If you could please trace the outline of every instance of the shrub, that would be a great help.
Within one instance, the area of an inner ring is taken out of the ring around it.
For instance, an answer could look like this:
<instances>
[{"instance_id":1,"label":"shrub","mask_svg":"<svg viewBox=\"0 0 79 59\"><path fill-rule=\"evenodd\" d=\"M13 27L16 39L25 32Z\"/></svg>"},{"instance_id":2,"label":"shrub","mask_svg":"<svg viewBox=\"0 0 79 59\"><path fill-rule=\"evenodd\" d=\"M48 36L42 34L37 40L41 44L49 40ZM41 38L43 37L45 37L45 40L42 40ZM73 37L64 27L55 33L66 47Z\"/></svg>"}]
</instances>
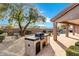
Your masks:
<instances>
[{"instance_id":1,"label":"shrub","mask_svg":"<svg viewBox=\"0 0 79 59\"><path fill-rule=\"evenodd\" d=\"M76 41L75 46L79 46L79 42L77 42Z\"/></svg>"},{"instance_id":2,"label":"shrub","mask_svg":"<svg viewBox=\"0 0 79 59\"><path fill-rule=\"evenodd\" d=\"M70 46L66 51L66 55L69 56L79 56L79 47L77 46Z\"/></svg>"},{"instance_id":3,"label":"shrub","mask_svg":"<svg viewBox=\"0 0 79 59\"><path fill-rule=\"evenodd\" d=\"M33 33L29 30L26 30L26 32L25 34L29 35L27 34L31 34Z\"/></svg>"},{"instance_id":4,"label":"shrub","mask_svg":"<svg viewBox=\"0 0 79 59\"><path fill-rule=\"evenodd\" d=\"M18 39L19 37L19 33L14 33L15 38Z\"/></svg>"},{"instance_id":5,"label":"shrub","mask_svg":"<svg viewBox=\"0 0 79 59\"><path fill-rule=\"evenodd\" d=\"M8 32L8 36L13 36L15 34L12 32Z\"/></svg>"},{"instance_id":6,"label":"shrub","mask_svg":"<svg viewBox=\"0 0 79 59\"><path fill-rule=\"evenodd\" d=\"M4 31L2 30L0 30L0 34L4 33Z\"/></svg>"},{"instance_id":7,"label":"shrub","mask_svg":"<svg viewBox=\"0 0 79 59\"><path fill-rule=\"evenodd\" d=\"M46 33L46 30L43 30L43 33Z\"/></svg>"},{"instance_id":8,"label":"shrub","mask_svg":"<svg viewBox=\"0 0 79 59\"><path fill-rule=\"evenodd\" d=\"M4 40L5 36L0 36L0 43Z\"/></svg>"}]
</instances>

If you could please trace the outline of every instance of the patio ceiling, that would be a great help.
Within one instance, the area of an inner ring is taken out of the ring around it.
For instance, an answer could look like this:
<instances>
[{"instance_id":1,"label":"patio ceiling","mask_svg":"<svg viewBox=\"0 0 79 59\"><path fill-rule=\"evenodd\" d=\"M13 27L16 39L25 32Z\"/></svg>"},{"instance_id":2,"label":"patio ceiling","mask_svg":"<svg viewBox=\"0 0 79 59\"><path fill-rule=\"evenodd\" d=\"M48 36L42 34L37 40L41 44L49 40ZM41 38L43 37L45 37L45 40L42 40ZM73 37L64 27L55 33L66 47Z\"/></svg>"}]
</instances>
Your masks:
<instances>
[{"instance_id":1,"label":"patio ceiling","mask_svg":"<svg viewBox=\"0 0 79 59\"><path fill-rule=\"evenodd\" d=\"M79 25L79 19L74 19L76 20L67 20L55 21L61 23L66 23L75 25Z\"/></svg>"},{"instance_id":2,"label":"patio ceiling","mask_svg":"<svg viewBox=\"0 0 79 59\"><path fill-rule=\"evenodd\" d=\"M68 13L71 14L72 17L72 14L73 14L73 17L76 14L76 12L78 13L77 11L79 11L79 10L78 10L79 8L76 10L74 11L74 14L72 10L75 9L76 7L79 6L79 3L74 3L69 5L71 5L63 10L63 11L61 11L60 13L53 18L51 19L52 22L54 22L60 19L60 18L62 18L63 16L67 15ZM67 16L66 18L68 18ZM75 11L76 11L76 12ZM69 17L70 17L70 16Z\"/></svg>"},{"instance_id":3,"label":"patio ceiling","mask_svg":"<svg viewBox=\"0 0 79 59\"><path fill-rule=\"evenodd\" d=\"M76 20L72 20L64 21L64 22L76 25L79 25L79 19L74 19Z\"/></svg>"},{"instance_id":4,"label":"patio ceiling","mask_svg":"<svg viewBox=\"0 0 79 59\"><path fill-rule=\"evenodd\" d=\"M75 3L76 4L72 4L67 8L65 10L60 12L57 16L51 19L53 21L51 22L63 23L67 23L77 25L79 25L79 4Z\"/></svg>"}]
</instances>

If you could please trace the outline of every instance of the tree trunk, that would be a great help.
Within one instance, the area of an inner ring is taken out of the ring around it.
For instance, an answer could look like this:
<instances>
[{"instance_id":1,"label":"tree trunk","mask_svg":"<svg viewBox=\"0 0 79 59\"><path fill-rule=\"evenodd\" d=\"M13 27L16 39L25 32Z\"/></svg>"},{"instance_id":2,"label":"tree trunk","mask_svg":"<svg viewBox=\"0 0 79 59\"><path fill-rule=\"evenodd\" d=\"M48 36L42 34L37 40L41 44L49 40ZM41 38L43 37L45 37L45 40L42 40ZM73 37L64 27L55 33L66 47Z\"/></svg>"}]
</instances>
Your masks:
<instances>
[{"instance_id":1,"label":"tree trunk","mask_svg":"<svg viewBox=\"0 0 79 59\"><path fill-rule=\"evenodd\" d=\"M23 34L23 30L20 22L18 20L19 29L20 29L19 33L21 36L25 36Z\"/></svg>"},{"instance_id":2,"label":"tree trunk","mask_svg":"<svg viewBox=\"0 0 79 59\"><path fill-rule=\"evenodd\" d=\"M26 29L30 23L30 21L25 25L24 30L22 27L20 22L18 20L18 23L20 31L20 35L23 36L25 35Z\"/></svg>"},{"instance_id":3,"label":"tree trunk","mask_svg":"<svg viewBox=\"0 0 79 59\"><path fill-rule=\"evenodd\" d=\"M30 23L30 20L25 26L23 31L23 35L25 35L26 31L26 29Z\"/></svg>"},{"instance_id":4,"label":"tree trunk","mask_svg":"<svg viewBox=\"0 0 79 59\"><path fill-rule=\"evenodd\" d=\"M20 32L19 32L21 36L25 36L23 34L23 31L21 29Z\"/></svg>"}]
</instances>

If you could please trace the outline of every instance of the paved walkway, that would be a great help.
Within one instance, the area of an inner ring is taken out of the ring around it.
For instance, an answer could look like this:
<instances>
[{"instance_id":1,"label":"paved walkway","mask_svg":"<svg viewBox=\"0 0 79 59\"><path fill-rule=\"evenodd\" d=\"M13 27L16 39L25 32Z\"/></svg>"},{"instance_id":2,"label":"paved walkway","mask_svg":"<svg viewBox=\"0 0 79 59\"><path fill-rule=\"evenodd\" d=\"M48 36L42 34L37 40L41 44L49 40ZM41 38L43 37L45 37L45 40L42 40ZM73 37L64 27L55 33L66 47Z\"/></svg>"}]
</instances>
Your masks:
<instances>
[{"instance_id":1,"label":"paved walkway","mask_svg":"<svg viewBox=\"0 0 79 59\"><path fill-rule=\"evenodd\" d=\"M13 42L17 39L12 38L14 37L8 36L2 41L4 42L0 43L0 51L2 51L6 49L13 44Z\"/></svg>"},{"instance_id":2,"label":"paved walkway","mask_svg":"<svg viewBox=\"0 0 79 59\"><path fill-rule=\"evenodd\" d=\"M23 37L16 39L14 39L16 38L12 36L11 38L11 36L7 36L5 40L1 43L0 44L0 56L20 56L24 55L25 51L25 42L24 37Z\"/></svg>"},{"instance_id":3,"label":"paved walkway","mask_svg":"<svg viewBox=\"0 0 79 59\"><path fill-rule=\"evenodd\" d=\"M73 36L72 34L69 34L69 37L65 37L65 34L60 34L62 35L58 36L58 41L54 41L53 39L53 35L51 38L50 36L50 45L49 45L42 50L38 55L39 56L55 56L53 55L58 56L66 56L65 49L66 51L66 48L70 46L75 44L75 41L76 43L79 39L79 35L77 34Z\"/></svg>"},{"instance_id":4,"label":"paved walkway","mask_svg":"<svg viewBox=\"0 0 79 59\"><path fill-rule=\"evenodd\" d=\"M49 45L45 47L41 52L36 55L38 56L54 56L55 54L54 50L52 49L51 45Z\"/></svg>"},{"instance_id":5,"label":"paved walkway","mask_svg":"<svg viewBox=\"0 0 79 59\"><path fill-rule=\"evenodd\" d=\"M50 36L50 45L46 46L42 51L37 54L37 56L65 56L67 54L65 52L66 48L70 46L75 44L75 42L79 41L79 35L77 34L73 36L71 33L69 37L65 37L65 34L60 34L62 35L58 36L58 41L54 41L53 39L53 35L51 38ZM10 37L9 37L1 43L0 44L0 52L6 49L11 45L12 45L15 40L14 39L10 39Z\"/></svg>"}]
</instances>

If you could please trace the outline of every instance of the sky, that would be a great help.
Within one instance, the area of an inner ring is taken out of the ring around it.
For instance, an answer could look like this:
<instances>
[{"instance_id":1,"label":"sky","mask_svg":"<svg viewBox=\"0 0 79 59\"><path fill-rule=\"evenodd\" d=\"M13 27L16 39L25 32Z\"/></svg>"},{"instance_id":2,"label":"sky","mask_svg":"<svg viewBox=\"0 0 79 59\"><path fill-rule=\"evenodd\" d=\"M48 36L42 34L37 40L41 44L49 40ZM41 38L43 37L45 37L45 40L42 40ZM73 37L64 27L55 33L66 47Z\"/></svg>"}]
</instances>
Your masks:
<instances>
[{"instance_id":1,"label":"sky","mask_svg":"<svg viewBox=\"0 0 79 59\"><path fill-rule=\"evenodd\" d=\"M45 26L44 25L48 28L49 28L53 27L53 23L49 20L54 17L60 12L64 9L68 7L70 4L66 3L39 3L35 4L35 5L46 18L47 18L45 23L39 24L36 25L43 26L41 25Z\"/></svg>"},{"instance_id":2,"label":"sky","mask_svg":"<svg viewBox=\"0 0 79 59\"><path fill-rule=\"evenodd\" d=\"M39 9L40 13L42 13L46 18L46 22L44 23L36 23L37 26L47 26L45 27L49 28L53 27L53 23L49 21L51 20L50 19L54 17L55 16L65 8L69 6L71 4L65 3L34 3L36 4L32 4L34 5ZM0 19L0 24L5 25L9 22L8 21L4 19L3 21L1 20Z\"/></svg>"}]
</instances>

